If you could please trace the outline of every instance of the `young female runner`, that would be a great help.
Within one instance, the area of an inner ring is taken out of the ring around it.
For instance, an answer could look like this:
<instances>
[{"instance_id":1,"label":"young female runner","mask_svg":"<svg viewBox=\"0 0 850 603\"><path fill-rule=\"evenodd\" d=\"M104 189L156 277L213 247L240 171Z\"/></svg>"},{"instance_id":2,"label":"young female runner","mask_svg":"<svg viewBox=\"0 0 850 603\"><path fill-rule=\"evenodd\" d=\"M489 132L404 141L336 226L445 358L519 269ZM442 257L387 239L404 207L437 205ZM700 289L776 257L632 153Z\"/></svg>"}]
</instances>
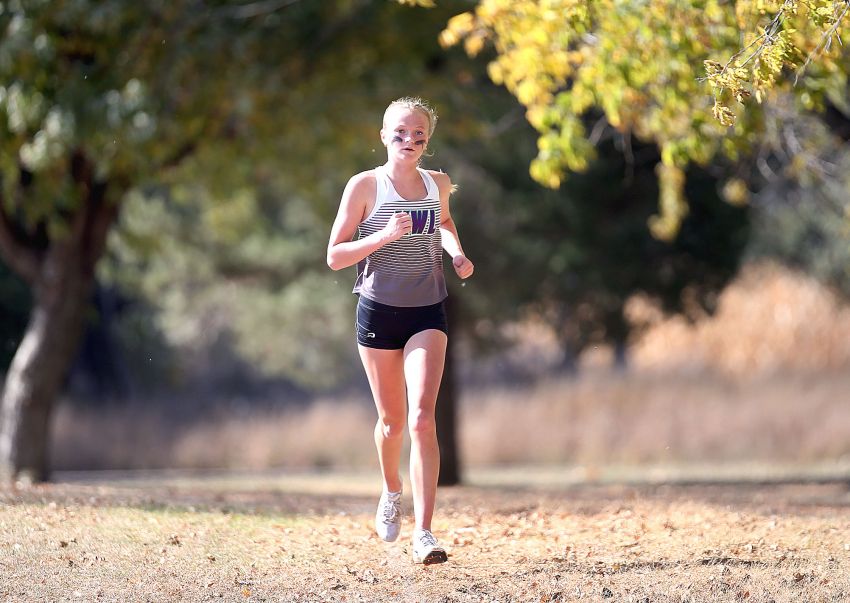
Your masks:
<instances>
[{"instance_id":1,"label":"young female runner","mask_svg":"<svg viewBox=\"0 0 850 603\"><path fill-rule=\"evenodd\" d=\"M452 185L447 174L418 168L438 119L434 111L420 98L402 98L391 103L385 111L379 137L387 150L386 164L353 176L345 188L330 237L327 253L327 264L335 270L358 264L354 292L359 294L356 323L358 347L379 415L374 434L383 480L383 488L376 515L376 531L384 541L395 541L400 534L402 481L399 472L405 417L411 438L410 468L415 524L412 539L413 561L426 564L446 562L447 554L430 531L440 464L435 422L435 405L443 370L448 335L444 302L447 295L443 269L443 249L451 256L455 272L464 280L473 273L474 265L465 256L448 206Z\"/></svg>"}]
</instances>

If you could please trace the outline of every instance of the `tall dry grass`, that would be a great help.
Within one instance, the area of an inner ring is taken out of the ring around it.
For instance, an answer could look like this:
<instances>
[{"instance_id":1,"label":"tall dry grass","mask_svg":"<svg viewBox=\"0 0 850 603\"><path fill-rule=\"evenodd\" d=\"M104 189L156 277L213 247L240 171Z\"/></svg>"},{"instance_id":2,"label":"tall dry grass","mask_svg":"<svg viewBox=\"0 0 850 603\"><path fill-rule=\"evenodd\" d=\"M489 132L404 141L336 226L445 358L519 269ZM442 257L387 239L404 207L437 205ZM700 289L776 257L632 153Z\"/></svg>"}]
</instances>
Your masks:
<instances>
[{"instance_id":1,"label":"tall dry grass","mask_svg":"<svg viewBox=\"0 0 850 603\"><path fill-rule=\"evenodd\" d=\"M763 262L744 266L737 279L720 294L716 313L693 324L681 317L666 318L636 296L630 308L635 319L648 321L651 327L630 349L634 367L638 371L650 370L703 372L713 371L735 379L761 378L780 373L818 374L850 370L850 305L813 278L772 263Z\"/></svg>"},{"instance_id":2,"label":"tall dry grass","mask_svg":"<svg viewBox=\"0 0 850 603\"><path fill-rule=\"evenodd\" d=\"M473 464L557 462L567 461L584 464L711 461L718 462L753 460L812 462L850 455L850 423L848 419L847 394L850 389L850 376L810 377L779 377L735 383L719 376L622 375L597 374L574 380L553 379L522 390L469 393L464 400L460 418L463 458Z\"/></svg>"},{"instance_id":3,"label":"tall dry grass","mask_svg":"<svg viewBox=\"0 0 850 603\"><path fill-rule=\"evenodd\" d=\"M721 297L717 315L690 325L678 318L665 319L637 299L633 309L652 321L653 327L630 349L634 368L621 375L594 366L593 354L584 359L586 367L578 378L551 377L517 388L463 389L459 408L460 444L464 461L472 465L545 462L595 464L696 461L711 462L752 460L813 462L850 456L850 308L812 280L772 265L749 266ZM374 467L372 436L375 412L368 399L324 400L302 407L235 415L222 412L176 424L162 404L129 406L104 412L60 407L55 423L54 464L59 468L133 468L164 467L261 469L271 467Z\"/></svg>"},{"instance_id":4,"label":"tall dry grass","mask_svg":"<svg viewBox=\"0 0 850 603\"><path fill-rule=\"evenodd\" d=\"M629 307L633 320L649 324L648 330L630 348L631 369L622 375L598 368L611 363L609 350L592 350L581 360L585 370L579 379L549 379L518 390L466 392L462 413L464 457L473 463L574 461L581 463L750 460L807 461L837 459L850 453L850 305L812 278L771 263L748 264L719 298L717 312L690 323L682 317L667 317L638 296Z\"/></svg>"},{"instance_id":5,"label":"tall dry grass","mask_svg":"<svg viewBox=\"0 0 850 603\"><path fill-rule=\"evenodd\" d=\"M374 419L367 400L317 400L308 407L228 413L220 411L188 421L175 422L171 414L161 402L147 406L140 404L108 409L78 409L68 405L61 405L54 420L52 462L57 469L132 469L166 468L221 469L262 469L271 467L348 468L365 466L372 458L371 444Z\"/></svg>"}]
</instances>

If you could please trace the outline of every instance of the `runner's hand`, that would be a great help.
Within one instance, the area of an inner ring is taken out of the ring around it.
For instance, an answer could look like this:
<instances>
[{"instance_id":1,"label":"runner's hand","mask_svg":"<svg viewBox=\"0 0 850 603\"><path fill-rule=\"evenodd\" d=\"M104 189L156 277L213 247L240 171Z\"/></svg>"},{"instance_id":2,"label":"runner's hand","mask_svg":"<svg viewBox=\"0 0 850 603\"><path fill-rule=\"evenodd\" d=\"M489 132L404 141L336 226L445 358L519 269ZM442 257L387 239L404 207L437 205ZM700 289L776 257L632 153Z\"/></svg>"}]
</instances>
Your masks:
<instances>
[{"instance_id":1,"label":"runner's hand","mask_svg":"<svg viewBox=\"0 0 850 603\"><path fill-rule=\"evenodd\" d=\"M409 234L412 230L412 219L409 213L405 212L395 212L389 219L388 223L383 230L389 239L389 242L396 241L406 234Z\"/></svg>"},{"instance_id":2,"label":"runner's hand","mask_svg":"<svg viewBox=\"0 0 850 603\"><path fill-rule=\"evenodd\" d=\"M452 263L457 274L461 279L465 279L472 275L474 271L474 265L468 258L463 255L458 255L453 258Z\"/></svg>"}]
</instances>

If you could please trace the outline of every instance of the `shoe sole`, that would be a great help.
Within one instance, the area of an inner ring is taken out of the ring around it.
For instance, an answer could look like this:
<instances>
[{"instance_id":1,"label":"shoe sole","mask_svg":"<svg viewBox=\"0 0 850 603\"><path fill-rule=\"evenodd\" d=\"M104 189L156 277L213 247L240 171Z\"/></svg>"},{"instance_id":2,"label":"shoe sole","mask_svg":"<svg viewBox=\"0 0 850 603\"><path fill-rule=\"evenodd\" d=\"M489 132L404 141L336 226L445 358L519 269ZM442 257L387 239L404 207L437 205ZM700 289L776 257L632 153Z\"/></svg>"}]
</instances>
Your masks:
<instances>
[{"instance_id":1,"label":"shoe sole","mask_svg":"<svg viewBox=\"0 0 850 603\"><path fill-rule=\"evenodd\" d=\"M426 565L436 564L443 563L447 562L447 553L443 550L436 549L430 552L425 558L420 560L417 556L414 555L414 563Z\"/></svg>"}]
</instances>

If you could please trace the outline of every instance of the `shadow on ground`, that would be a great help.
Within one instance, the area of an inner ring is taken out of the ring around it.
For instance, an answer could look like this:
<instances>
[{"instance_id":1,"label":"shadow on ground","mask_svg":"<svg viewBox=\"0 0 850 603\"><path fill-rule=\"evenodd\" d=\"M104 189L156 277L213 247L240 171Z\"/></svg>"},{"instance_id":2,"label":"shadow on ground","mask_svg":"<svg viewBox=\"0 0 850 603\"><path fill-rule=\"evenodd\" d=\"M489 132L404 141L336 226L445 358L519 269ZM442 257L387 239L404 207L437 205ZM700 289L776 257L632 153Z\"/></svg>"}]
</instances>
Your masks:
<instances>
[{"instance_id":1,"label":"shadow on ground","mask_svg":"<svg viewBox=\"0 0 850 603\"><path fill-rule=\"evenodd\" d=\"M108 506L210 510L270 515L317 515L370 513L381 485L375 474L358 472L194 472L170 471L122 472L58 472L51 483L24 487L6 487L0 490L0 500L6 503L64 501L71 503ZM479 480L478 484L440 488L438 504L450 508L476 508L498 515L555 507L577 514L594 514L611 506L637 500L659 503L697 502L713 506L737 508L762 514L817 515L850 508L850 482L842 477L827 478L815 476L810 479L691 479L610 481L603 483L593 481L543 484L538 479L531 483L512 483L508 480Z\"/></svg>"}]
</instances>

